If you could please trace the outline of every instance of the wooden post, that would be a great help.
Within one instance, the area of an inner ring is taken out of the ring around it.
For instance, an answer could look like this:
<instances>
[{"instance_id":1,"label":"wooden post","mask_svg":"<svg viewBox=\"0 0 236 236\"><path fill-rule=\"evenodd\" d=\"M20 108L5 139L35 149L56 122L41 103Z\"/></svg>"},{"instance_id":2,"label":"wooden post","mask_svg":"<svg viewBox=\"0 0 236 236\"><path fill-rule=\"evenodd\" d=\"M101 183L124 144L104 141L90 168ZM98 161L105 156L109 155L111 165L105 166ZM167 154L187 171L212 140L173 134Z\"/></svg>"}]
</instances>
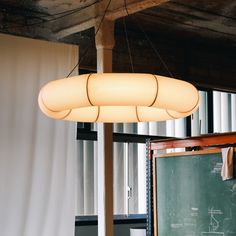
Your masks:
<instances>
[{"instance_id":1,"label":"wooden post","mask_svg":"<svg viewBox=\"0 0 236 236\"><path fill-rule=\"evenodd\" d=\"M98 176L98 236L113 236L113 142L112 137L113 129L113 125L109 123L98 123ZM114 22L104 20L101 26L94 27L96 31L99 29L96 36L97 62L97 72L100 73L108 72L112 72L112 50L114 46Z\"/></svg>"}]
</instances>

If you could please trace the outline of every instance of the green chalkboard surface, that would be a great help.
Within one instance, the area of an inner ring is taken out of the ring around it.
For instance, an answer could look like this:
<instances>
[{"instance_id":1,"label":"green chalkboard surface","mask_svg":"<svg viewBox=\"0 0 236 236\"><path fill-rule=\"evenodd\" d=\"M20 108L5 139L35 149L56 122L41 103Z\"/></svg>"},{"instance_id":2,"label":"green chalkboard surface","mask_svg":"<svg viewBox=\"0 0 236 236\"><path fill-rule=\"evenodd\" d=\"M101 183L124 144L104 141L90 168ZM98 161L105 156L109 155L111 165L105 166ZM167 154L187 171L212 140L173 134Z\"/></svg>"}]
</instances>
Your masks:
<instances>
[{"instance_id":1,"label":"green chalkboard surface","mask_svg":"<svg viewBox=\"0 0 236 236\"><path fill-rule=\"evenodd\" d=\"M188 156L156 158L157 209L158 213L158 236L236 236L236 179L223 181L220 174L222 165L221 153L215 153L213 154L190 155ZM234 155L234 173L236 173L236 158Z\"/></svg>"}]
</instances>

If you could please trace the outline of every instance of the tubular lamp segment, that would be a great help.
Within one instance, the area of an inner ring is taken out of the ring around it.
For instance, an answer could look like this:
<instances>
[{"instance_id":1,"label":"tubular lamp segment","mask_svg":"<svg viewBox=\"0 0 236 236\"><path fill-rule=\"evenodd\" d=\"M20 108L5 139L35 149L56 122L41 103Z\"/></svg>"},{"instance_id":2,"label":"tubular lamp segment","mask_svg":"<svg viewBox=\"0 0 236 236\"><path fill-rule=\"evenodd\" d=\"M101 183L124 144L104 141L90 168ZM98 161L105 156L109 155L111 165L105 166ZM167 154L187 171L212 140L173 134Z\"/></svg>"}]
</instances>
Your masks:
<instances>
[{"instance_id":1,"label":"tubular lamp segment","mask_svg":"<svg viewBox=\"0 0 236 236\"><path fill-rule=\"evenodd\" d=\"M39 93L38 102L43 113L52 118L57 119L86 122L133 122L156 121L160 121L185 117L191 114L197 109L199 102L199 95L197 90L194 86L187 82L157 75L128 73L103 73L99 74L91 74L76 76L50 82L43 87Z\"/></svg>"}]
</instances>

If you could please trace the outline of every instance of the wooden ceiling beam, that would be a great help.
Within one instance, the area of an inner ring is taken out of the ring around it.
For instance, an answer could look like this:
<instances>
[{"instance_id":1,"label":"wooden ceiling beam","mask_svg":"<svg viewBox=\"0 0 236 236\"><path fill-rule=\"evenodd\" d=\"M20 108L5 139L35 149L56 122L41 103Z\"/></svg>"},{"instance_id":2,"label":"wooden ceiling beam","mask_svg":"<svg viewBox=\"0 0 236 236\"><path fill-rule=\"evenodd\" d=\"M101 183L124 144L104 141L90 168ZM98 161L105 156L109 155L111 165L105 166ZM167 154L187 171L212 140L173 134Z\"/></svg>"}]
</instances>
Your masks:
<instances>
[{"instance_id":1,"label":"wooden ceiling beam","mask_svg":"<svg viewBox=\"0 0 236 236\"><path fill-rule=\"evenodd\" d=\"M97 3L78 12L71 14L60 19L54 22L49 24L53 30L56 38L60 39L72 34L83 31L92 27L94 27L97 22L100 21L109 2L108 0L104 0ZM127 8L129 15L146 9L152 7L160 5L161 4L170 0L126 0L126 6L124 5L124 1L112 1L106 14L105 18L110 21L114 21L119 18L123 17L127 15L126 8Z\"/></svg>"},{"instance_id":2,"label":"wooden ceiling beam","mask_svg":"<svg viewBox=\"0 0 236 236\"><path fill-rule=\"evenodd\" d=\"M116 20L123 17L127 16L127 12L128 11L128 14L133 14L146 9L157 6L161 4L170 1L168 0L143 0L139 1L138 0L129 3L127 0L127 6L125 7L124 3L119 7L118 7L107 14L106 18L109 20ZM127 9L127 11L126 12L126 7Z\"/></svg>"}]
</instances>

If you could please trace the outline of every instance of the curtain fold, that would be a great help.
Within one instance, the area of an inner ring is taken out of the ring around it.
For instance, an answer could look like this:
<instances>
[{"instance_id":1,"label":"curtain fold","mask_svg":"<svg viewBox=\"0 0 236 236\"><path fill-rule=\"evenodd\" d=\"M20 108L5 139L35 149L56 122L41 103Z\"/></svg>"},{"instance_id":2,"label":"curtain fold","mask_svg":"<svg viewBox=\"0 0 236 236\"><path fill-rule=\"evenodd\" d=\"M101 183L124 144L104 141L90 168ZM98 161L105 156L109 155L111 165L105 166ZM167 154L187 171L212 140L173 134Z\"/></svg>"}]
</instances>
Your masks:
<instances>
[{"instance_id":1,"label":"curtain fold","mask_svg":"<svg viewBox=\"0 0 236 236\"><path fill-rule=\"evenodd\" d=\"M74 46L24 38L0 34L0 106L1 110L0 115L0 236L70 236L74 235L75 170L75 145L76 139L74 123L51 120L41 113L38 107L37 98L40 89L47 81L65 77L78 60L78 48Z\"/></svg>"}]
</instances>

